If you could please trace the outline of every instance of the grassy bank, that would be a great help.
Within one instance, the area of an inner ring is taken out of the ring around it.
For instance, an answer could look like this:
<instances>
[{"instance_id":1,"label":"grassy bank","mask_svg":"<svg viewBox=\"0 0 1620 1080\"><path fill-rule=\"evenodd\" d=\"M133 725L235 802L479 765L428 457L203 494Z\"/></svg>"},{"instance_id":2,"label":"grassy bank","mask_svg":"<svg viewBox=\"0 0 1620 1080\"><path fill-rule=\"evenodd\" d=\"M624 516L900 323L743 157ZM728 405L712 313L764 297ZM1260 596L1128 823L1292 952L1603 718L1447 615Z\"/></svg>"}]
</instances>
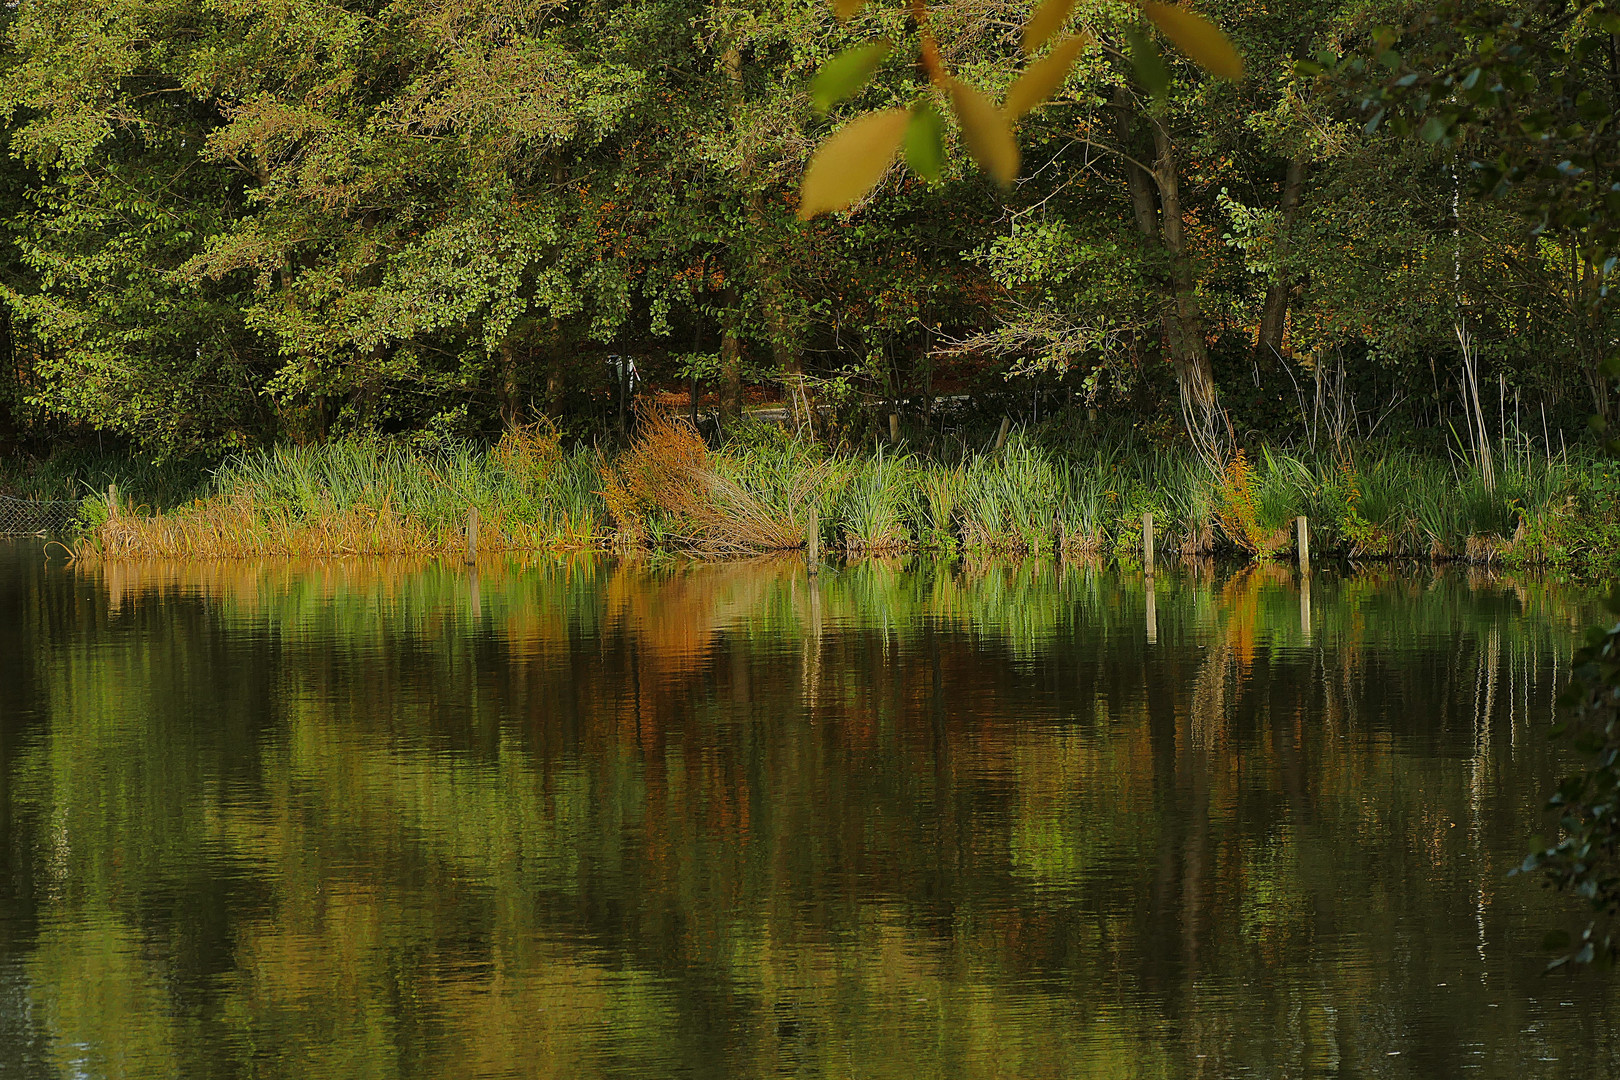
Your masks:
<instances>
[{"instance_id":1,"label":"grassy bank","mask_svg":"<svg viewBox=\"0 0 1620 1080\"><path fill-rule=\"evenodd\" d=\"M628 448L611 456L590 448L567 449L543 426L514 431L491 449L456 443L425 451L379 441L350 441L253 453L227 461L190 498L164 509L112 505L99 493L82 502L78 553L98 558L296 556L461 552L469 509L479 511L481 546L488 551L610 547L722 557L801 547L814 520L824 550L1093 555L1129 563L1139 558L1143 514L1153 513L1158 551L1175 555L1239 554L1263 560L1293 555L1293 518L1309 517L1315 552L1359 558L1406 558L1604 569L1620 555L1620 467L1571 454L1502 453L1485 471L1461 456L1448 461L1367 447L1347 459L1309 458L1274 447L1237 455L1219 472L1187 455L1138 447L1059 445L1015 432L1000 449L927 457L883 446L863 452L831 451L773 428L756 429L716 450L680 421L648 416Z\"/></svg>"}]
</instances>

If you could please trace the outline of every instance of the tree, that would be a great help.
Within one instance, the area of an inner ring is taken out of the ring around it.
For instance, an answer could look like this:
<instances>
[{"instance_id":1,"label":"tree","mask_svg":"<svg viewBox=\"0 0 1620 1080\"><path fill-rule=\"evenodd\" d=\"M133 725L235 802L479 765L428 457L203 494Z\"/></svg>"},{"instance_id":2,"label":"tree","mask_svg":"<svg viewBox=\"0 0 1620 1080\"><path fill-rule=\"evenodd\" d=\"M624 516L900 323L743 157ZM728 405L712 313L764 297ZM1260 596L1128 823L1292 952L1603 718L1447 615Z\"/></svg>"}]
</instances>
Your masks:
<instances>
[{"instance_id":1,"label":"tree","mask_svg":"<svg viewBox=\"0 0 1620 1080\"><path fill-rule=\"evenodd\" d=\"M1610 278L1620 261L1620 139L1613 112L1620 103L1620 5L1604 0L1578 6L1552 0L1512 7L1480 0L1452 0L1402 34L1386 27L1375 34L1376 65L1388 73L1381 81L1367 75L1373 65L1363 58L1323 60L1364 80L1362 98L1370 129L1383 121L1454 153L1477 190L1518 207L1536 233L1562 246L1578 320L1587 323L1601 344L1585 348L1586 363L1601 355L1605 380L1614 376ZM1587 899L1595 917L1576 943L1554 934L1548 944L1565 952L1554 962L1611 963L1620 947L1612 922L1620 905L1620 625L1592 631L1575 661L1573 683L1562 699L1570 719L1557 728L1588 761L1587 768L1563 781L1549 803L1559 811L1559 838L1529 855L1521 868ZM1607 385L1595 396L1599 411L1593 426L1606 431ZM1620 442L1609 441L1610 452L1620 452Z\"/></svg>"}]
</instances>

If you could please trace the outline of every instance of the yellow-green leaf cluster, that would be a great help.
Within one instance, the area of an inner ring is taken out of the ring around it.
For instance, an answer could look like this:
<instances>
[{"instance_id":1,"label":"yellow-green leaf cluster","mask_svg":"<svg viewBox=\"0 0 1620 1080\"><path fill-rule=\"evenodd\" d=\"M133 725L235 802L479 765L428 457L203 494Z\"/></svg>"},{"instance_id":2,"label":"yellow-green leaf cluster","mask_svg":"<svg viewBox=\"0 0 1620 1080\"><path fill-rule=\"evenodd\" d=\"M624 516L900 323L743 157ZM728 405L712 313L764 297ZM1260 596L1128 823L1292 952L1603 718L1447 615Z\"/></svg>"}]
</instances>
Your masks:
<instances>
[{"instance_id":1,"label":"yellow-green leaf cluster","mask_svg":"<svg viewBox=\"0 0 1620 1080\"><path fill-rule=\"evenodd\" d=\"M1022 31L1022 49L1031 56L1056 37L1049 52L1029 62L998 108L981 91L947 72L925 23L926 5L914 3L913 15L923 40L922 63L935 85L945 89L969 154L1002 187L1010 185L1018 173L1020 154L1012 123L1049 99L1062 87L1082 51L1094 41L1089 33L1061 34L1073 14L1074 0L1041 0ZM818 148L806 170L801 189L800 217L807 220L819 213L847 209L874 189L902 148L911 167L927 179L937 179L944 144L938 115L925 99L913 109L889 109L865 115L845 125ZM1179 49L1201 67L1219 78L1238 79L1243 76L1243 61L1225 35L1209 21L1186 8L1153 0L1139 0L1143 13ZM848 50L827 63L812 85L812 99L823 112L861 89L890 52L890 43L883 41ZM1158 75L1150 80L1161 87L1169 78L1149 41L1137 30L1132 51L1140 74L1147 59L1155 62ZM860 8L864 0L830 0L839 19L847 22Z\"/></svg>"},{"instance_id":2,"label":"yellow-green leaf cluster","mask_svg":"<svg viewBox=\"0 0 1620 1080\"><path fill-rule=\"evenodd\" d=\"M1230 41L1221 30L1202 17L1183 7L1158 2L1154 0L1143 0L1143 11L1175 46L1206 71L1220 78L1235 80L1243 78L1243 62Z\"/></svg>"},{"instance_id":3,"label":"yellow-green leaf cluster","mask_svg":"<svg viewBox=\"0 0 1620 1080\"><path fill-rule=\"evenodd\" d=\"M863 115L847 124L822 144L813 156L802 180L799 217L807 220L822 212L845 209L866 195L880 181L899 150L911 117L908 109L888 109Z\"/></svg>"}]
</instances>

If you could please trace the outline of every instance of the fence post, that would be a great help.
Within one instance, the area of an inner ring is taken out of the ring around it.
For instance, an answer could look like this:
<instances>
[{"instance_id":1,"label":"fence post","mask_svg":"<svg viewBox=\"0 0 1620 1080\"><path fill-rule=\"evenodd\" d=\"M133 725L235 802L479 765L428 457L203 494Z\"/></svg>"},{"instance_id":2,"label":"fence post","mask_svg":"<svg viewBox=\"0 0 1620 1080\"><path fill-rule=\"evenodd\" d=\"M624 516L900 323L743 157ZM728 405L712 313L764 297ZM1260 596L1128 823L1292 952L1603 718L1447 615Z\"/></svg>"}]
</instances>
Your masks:
<instances>
[{"instance_id":1,"label":"fence post","mask_svg":"<svg viewBox=\"0 0 1620 1080\"><path fill-rule=\"evenodd\" d=\"M1151 578L1155 572L1154 533L1153 515L1149 512L1144 514L1142 519L1143 531L1144 569L1147 576Z\"/></svg>"},{"instance_id":2,"label":"fence post","mask_svg":"<svg viewBox=\"0 0 1620 1080\"><path fill-rule=\"evenodd\" d=\"M1310 574L1309 534L1307 518L1303 515L1296 518L1298 559L1299 569L1302 574Z\"/></svg>"},{"instance_id":3,"label":"fence post","mask_svg":"<svg viewBox=\"0 0 1620 1080\"><path fill-rule=\"evenodd\" d=\"M808 573L812 575L818 573L820 560L820 538L819 507L811 502L806 530L806 554Z\"/></svg>"},{"instance_id":4,"label":"fence post","mask_svg":"<svg viewBox=\"0 0 1620 1080\"><path fill-rule=\"evenodd\" d=\"M112 483L108 485L107 493L109 518L115 518L119 516L119 495L116 483Z\"/></svg>"},{"instance_id":5,"label":"fence post","mask_svg":"<svg viewBox=\"0 0 1620 1080\"><path fill-rule=\"evenodd\" d=\"M1148 644L1157 644L1156 594L1155 581L1149 576L1146 583L1146 636Z\"/></svg>"},{"instance_id":6,"label":"fence post","mask_svg":"<svg viewBox=\"0 0 1620 1080\"><path fill-rule=\"evenodd\" d=\"M469 507L466 526L466 563L475 564L477 560L478 548L479 516L477 506Z\"/></svg>"},{"instance_id":7,"label":"fence post","mask_svg":"<svg viewBox=\"0 0 1620 1080\"><path fill-rule=\"evenodd\" d=\"M1305 644L1310 644L1312 639L1311 620L1311 602L1310 581L1309 574L1302 576L1300 584L1300 617L1302 636Z\"/></svg>"}]
</instances>

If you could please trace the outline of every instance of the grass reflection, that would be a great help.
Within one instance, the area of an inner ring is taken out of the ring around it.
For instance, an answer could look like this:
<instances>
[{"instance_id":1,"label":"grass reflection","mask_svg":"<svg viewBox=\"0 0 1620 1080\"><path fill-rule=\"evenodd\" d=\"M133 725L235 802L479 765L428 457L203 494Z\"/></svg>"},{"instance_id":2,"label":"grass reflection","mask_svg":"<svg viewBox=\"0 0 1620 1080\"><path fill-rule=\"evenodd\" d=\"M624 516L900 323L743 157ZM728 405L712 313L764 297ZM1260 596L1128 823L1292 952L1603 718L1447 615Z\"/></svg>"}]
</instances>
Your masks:
<instances>
[{"instance_id":1,"label":"grass reflection","mask_svg":"<svg viewBox=\"0 0 1620 1080\"><path fill-rule=\"evenodd\" d=\"M1333 1075L1383 1070L1395 1050L1423 1075L1518 1075L1543 1048L1576 1066L1614 1031L1610 1000L1594 986L1581 1014L1546 1012L1532 941L1561 911L1556 899L1502 875L1520 856L1555 759L1539 733L1587 598L1535 581L1451 574L1317 576L1306 611L1298 578L1279 566L1184 567L1153 584L1158 641L1147 643L1145 580L1072 562L938 564L865 559L807 581L800 563L623 563L580 557L480 563L130 564L26 578L20 628L33 720L17 723L0 760L7 874L20 890L0 947L23 961L29 1024L58 1074L103 1076L1040 1076Z\"/></svg>"}]
</instances>

